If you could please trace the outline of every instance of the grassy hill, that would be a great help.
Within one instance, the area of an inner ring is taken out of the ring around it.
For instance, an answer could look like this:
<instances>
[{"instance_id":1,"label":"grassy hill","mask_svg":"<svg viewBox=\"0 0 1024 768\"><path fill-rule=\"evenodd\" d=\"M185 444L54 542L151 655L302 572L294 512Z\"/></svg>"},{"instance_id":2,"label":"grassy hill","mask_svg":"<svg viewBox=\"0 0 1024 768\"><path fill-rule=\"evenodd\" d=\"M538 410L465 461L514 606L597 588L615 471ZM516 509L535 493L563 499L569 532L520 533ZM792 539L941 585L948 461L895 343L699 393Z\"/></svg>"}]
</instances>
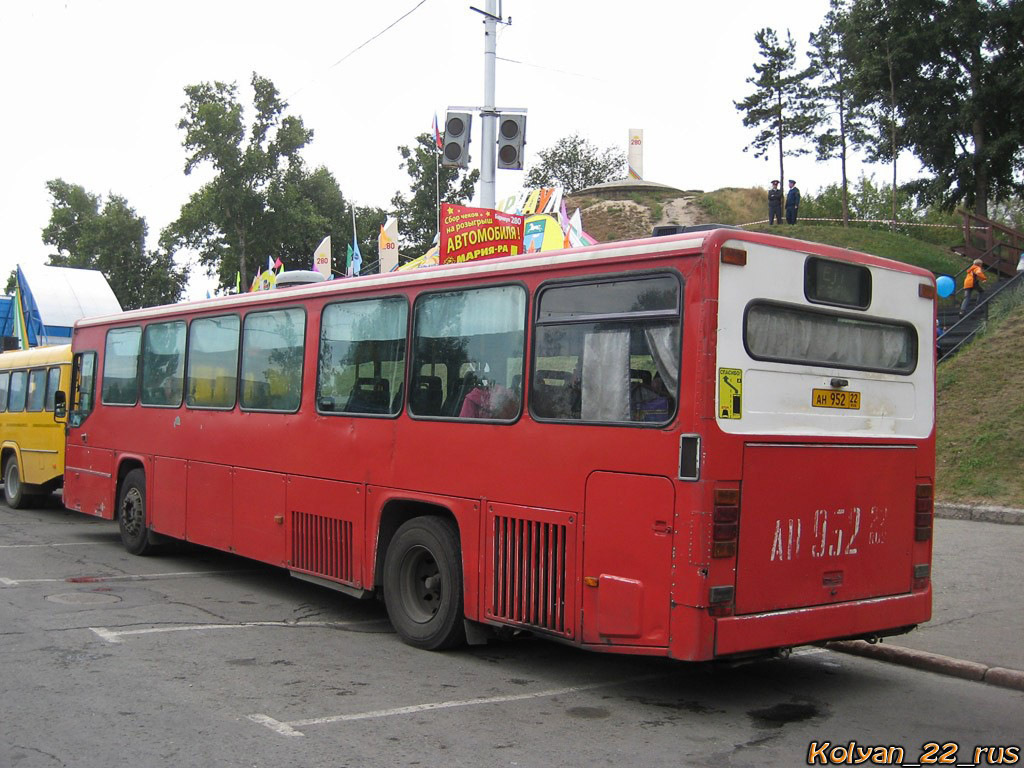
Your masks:
<instances>
[{"instance_id":1,"label":"grassy hill","mask_svg":"<svg viewBox=\"0 0 1024 768\"><path fill-rule=\"evenodd\" d=\"M937 499L1024 507L1024 395L1008 386L1013 374L1024 368L1024 296L1007 300L1002 307L993 310L987 331L938 370L937 415ZM765 190L728 188L707 193L691 192L674 199L660 192L654 195L630 194L620 201L581 197L566 201L571 209L580 206L585 230L602 241L648 236L654 224L679 224L716 223L740 225L766 218ZM860 225L843 226L806 222L791 226L750 225L749 229L774 232L804 240L844 247L921 266L938 274L956 275L966 266L964 260L927 232L902 233Z\"/></svg>"},{"instance_id":2,"label":"grassy hill","mask_svg":"<svg viewBox=\"0 0 1024 768\"><path fill-rule=\"evenodd\" d=\"M947 501L979 502L1024 508L1024 397L1018 387L1012 385L1016 374L1024 366L1024 297L1019 293L991 311L988 329L964 350L940 366L937 373L937 497Z\"/></svg>"}]
</instances>

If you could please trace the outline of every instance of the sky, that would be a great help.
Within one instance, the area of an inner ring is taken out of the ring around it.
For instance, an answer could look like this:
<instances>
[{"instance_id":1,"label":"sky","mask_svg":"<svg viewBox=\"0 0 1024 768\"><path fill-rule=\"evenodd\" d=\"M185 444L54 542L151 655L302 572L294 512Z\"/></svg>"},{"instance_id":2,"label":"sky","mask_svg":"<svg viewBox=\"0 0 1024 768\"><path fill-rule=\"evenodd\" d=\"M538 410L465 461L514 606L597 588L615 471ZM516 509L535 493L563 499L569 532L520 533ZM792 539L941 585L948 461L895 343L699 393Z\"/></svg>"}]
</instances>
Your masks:
<instances>
[{"instance_id":1,"label":"sky","mask_svg":"<svg viewBox=\"0 0 1024 768\"><path fill-rule=\"evenodd\" d=\"M315 137L302 153L309 167L327 166L348 201L387 209L395 191L408 192L409 177L399 166L398 145L409 145L451 106L481 106L484 98L484 45L483 0L380 0L373 2L179 0L160 2L132 0L36 0L0 4L0 74L6 106L0 125L0 146L5 152L0 190L0 276L22 263L44 264L52 249L40 239L52 208L44 183L58 177L104 197L119 194L148 222L150 247L196 189L210 177L207 170L184 175L183 133L178 130L186 85L214 81L237 83L240 96L248 101L253 71L272 80L288 104L287 114L300 116ZM496 106L528 109L526 164L562 137L577 133L601 149L612 146L625 151L630 128L644 129L644 179L688 190L767 186L779 162L743 151L754 137L733 105L754 90L746 81L758 59L754 33L765 26L793 34L802 65L810 33L819 27L829 0L692 2L688 0L633 0L629 1L503 0L497 41ZM786 172L805 193L838 181L838 162L820 163L809 155L786 159ZM496 199L518 192L523 172L497 170ZM213 283L196 267L186 296L199 299ZM479 158L480 125L474 119L471 156ZM851 177L886 170L853 163Z\"/></svg>"}]
</instances>

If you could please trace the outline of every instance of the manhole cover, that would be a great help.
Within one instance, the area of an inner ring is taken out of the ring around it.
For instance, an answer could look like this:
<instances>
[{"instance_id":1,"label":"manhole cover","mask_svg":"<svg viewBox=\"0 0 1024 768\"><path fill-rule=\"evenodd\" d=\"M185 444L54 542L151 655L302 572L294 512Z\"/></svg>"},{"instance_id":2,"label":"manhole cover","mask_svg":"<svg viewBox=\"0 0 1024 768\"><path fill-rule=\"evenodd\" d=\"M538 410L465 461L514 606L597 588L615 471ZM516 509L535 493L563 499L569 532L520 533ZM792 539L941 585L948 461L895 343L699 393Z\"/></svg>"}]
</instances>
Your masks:
<instances>
[{"instance_id":1,"label":"manhole cover","mask_svg":"<svg viewBox=\"0 0 1024 768\"><path fill-rule=\"evenodd\" d=\"M73 592L69 593L60 593L46 596L46 600L60 604L73 605L93 605L120 602L121 598L116 595L107 593L87 592Z\"/></svg>"}]
</instances>

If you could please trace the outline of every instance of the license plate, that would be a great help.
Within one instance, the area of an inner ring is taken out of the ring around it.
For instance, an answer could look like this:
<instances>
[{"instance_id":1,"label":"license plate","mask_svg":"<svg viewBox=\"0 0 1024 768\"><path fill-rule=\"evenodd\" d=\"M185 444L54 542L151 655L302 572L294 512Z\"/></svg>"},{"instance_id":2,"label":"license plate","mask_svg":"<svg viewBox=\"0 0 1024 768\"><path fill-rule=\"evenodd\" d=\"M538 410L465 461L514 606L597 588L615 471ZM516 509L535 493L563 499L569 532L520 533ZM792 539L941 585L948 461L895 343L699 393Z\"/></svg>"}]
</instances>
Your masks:
<instances>
[{"instance_id":1,"label":"license plate","mask_svg":"<svg viewBox=\"0 0 1024 768\"><path fill-rule=\"evenodd\" d=\"M812 389L812 407L848 409L856 410L860 409L861 393L853 391L824 389Z\"/></svg>"}]
</instances>

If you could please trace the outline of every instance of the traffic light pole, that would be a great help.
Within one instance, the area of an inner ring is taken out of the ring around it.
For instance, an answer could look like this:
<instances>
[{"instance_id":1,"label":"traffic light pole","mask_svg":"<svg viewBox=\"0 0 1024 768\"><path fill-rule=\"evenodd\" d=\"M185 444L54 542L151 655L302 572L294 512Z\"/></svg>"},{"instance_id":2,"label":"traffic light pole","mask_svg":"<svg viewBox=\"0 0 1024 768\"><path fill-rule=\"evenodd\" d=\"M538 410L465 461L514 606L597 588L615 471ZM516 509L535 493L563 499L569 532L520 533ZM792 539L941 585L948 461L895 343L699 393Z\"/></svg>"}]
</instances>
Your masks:
<instances>
[{"instance_id":1,"label":"traffic light pole","mask_svg":"<svg viewBox=\"0 0 1024 768\"><path fill-rule=\"evenodd\" d=\"M484 103L481 111L482 125L482 145L480 199L482 208L493 209L495 204L496 150L496 125L498 114L495 108L495 84L496 38L497 23L500 19L497 13L497 0L487 0L484 16L485 37L484 56Z\"/></svg>"}]
</instances>

